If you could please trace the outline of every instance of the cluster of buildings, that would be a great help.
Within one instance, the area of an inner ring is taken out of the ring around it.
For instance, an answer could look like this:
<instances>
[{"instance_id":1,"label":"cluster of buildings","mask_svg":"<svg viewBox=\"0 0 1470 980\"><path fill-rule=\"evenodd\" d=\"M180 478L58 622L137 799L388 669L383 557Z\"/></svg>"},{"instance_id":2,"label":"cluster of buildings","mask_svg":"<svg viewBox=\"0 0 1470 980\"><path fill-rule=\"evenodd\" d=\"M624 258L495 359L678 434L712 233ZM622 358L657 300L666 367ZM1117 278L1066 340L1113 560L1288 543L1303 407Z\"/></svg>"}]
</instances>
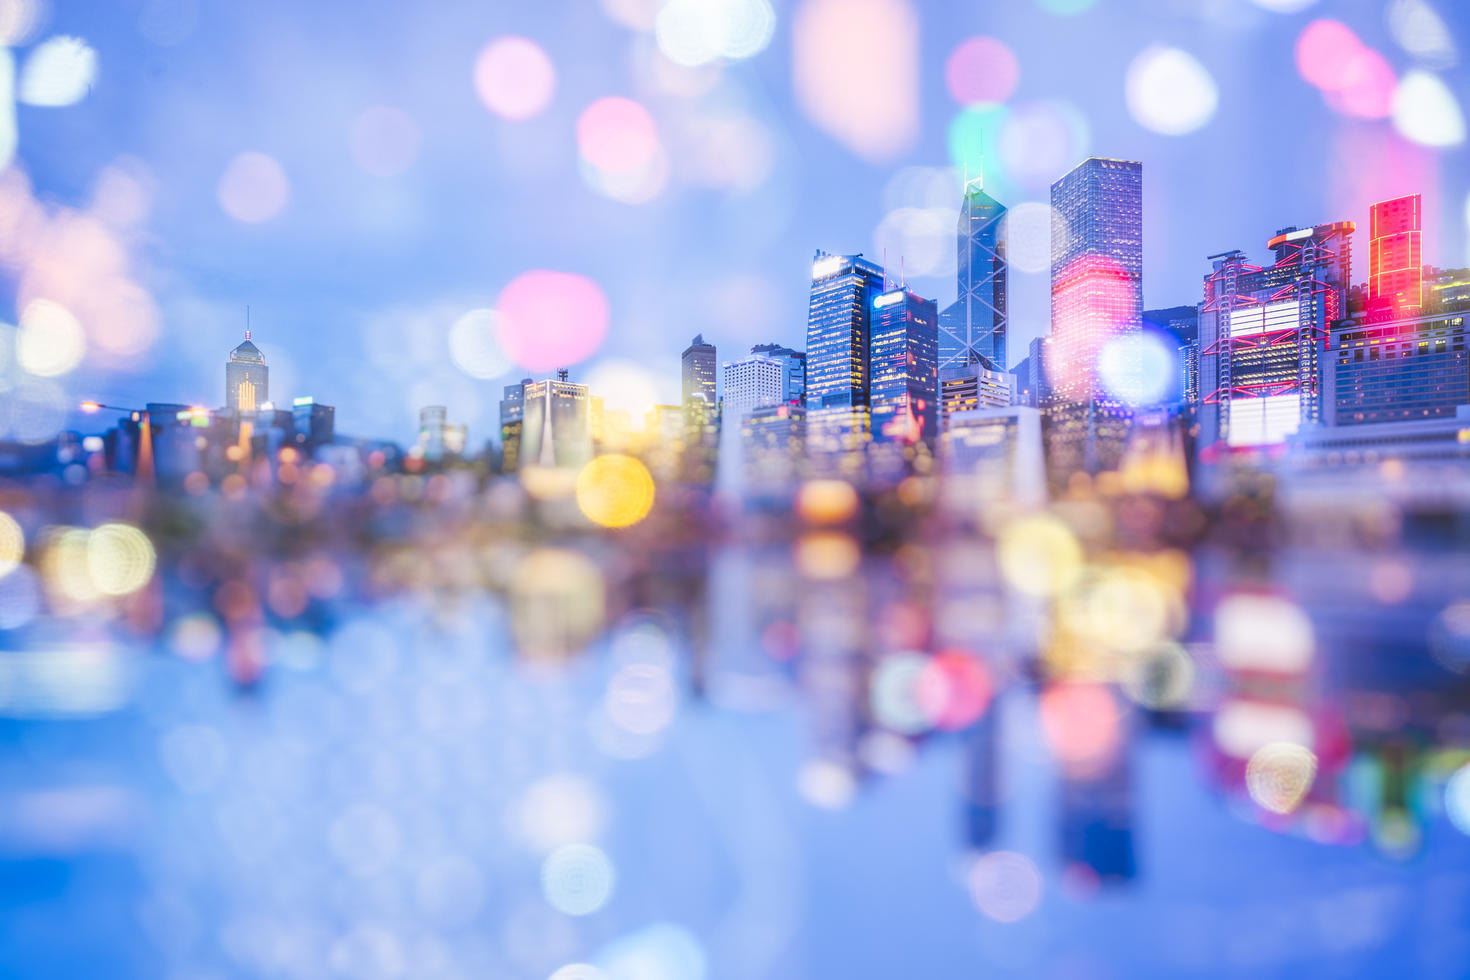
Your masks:
<instances>
[{"instance_id":1,"label":"cluster of buildings","mask_svg":"<svg viewBox=\"0 0 1470 980\"><path fill-rule=\"evenodd\" d=\"M1314 468L1390 458L1470 458L1470 365L1464 315L1470 308L1470 270L1443 270L1422 264L1423 207L1419 194L1373 204L1369 212L1369 278L1352 281L1353 220L1280 229L1266 241L1271 260L1258 266L1240 249L1211 254L1198 303L1145 311L1142 296L1142 164L1090 157L1052 184L1051 329L1013 362L1009 340L1007 209L973 179L962 190L956 233L956 299L942 308L863 255L816 252L811 268L805 351L765 342L721 365L715 346L698 334L681 354L681 401L649 408L641 426L567 375L506 385L500 405L499 447L484 462L504 475L545 467L574 470L601 452L638 454L658 480L709 484L721 466L735 471L750 498L783 497L798 479L841 477L882 492L914 476L943 475L961 494L1034 498L1104 474L1123 472L1140 445L1173 456L1181 473L1243 457ZM61 449L60 457L126 472L146 464L163 481L181 481L198 471L215 481L249 461L302 457L366 471L386 465L415 469L466 458L469 433L439 405L421 410L418 442L409 448L343 439L334 432L334 410L307 397L280 408L270 401L268 366L247 332L228 359L224 408L161 404L125 410L117 428Z\"/></svg>"}]
</instances>

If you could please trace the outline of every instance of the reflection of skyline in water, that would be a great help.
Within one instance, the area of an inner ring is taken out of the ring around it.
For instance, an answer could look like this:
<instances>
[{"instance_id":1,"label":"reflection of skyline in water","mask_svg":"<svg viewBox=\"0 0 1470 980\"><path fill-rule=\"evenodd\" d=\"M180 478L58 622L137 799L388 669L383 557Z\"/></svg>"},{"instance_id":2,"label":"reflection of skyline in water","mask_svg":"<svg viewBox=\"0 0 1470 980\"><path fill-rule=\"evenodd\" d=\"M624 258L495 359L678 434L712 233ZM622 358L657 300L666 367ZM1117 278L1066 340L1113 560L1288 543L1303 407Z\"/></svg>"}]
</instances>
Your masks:
<instances>
[{"instance_id":1,"label":"reflection of skyline in water","mask_svg":"<svg viewBox=\"0 0 1470 980\"><path fill-rule=\"evenodd\" d=\"M1407 509L1374 524L1358 504L1339 508L1246 486L1201 520L1201 504L1146 496L1064 500L1049 513L965 517L858 500L829 485L808 484L792 518L758 514L722 522L700 497L668 493L645 525L611 539L559 532L555 506L502 487L482 496L447 479L398 480L396 499L205 498L186 506L157 500L135 516L159 543L160 576L110 623L97 612L39 618L12 634L5 684L8 959L123 975L547 976L565 963L594 962L614 977L644 961L657 976L945 975L958 962L1036 976L1251 974L1336 964L1343 970L1455 976L1468 940L1450 912L1464 900L1470 844L1446 816L1444 783L1466 761L1464 635L1454 612L1467 593L1454 523ZM8 510L104 514L120 502L80 494ZM67 953L61 922L93 937Z\"/></svg>"}]
</instances>

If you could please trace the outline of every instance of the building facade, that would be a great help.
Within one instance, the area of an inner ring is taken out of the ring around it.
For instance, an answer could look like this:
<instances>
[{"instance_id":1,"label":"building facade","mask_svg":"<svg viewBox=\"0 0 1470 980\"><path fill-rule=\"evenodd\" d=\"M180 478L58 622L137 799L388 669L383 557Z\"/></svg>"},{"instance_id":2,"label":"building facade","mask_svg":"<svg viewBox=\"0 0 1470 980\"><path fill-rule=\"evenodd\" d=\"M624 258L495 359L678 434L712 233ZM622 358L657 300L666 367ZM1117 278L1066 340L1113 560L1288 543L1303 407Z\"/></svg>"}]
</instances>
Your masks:
<instances>
[{"instance_id":1,"label":"building facade","mask_svg":"<svg viewBox=\"0 0 1470 980\"><path fill-rule=\"evenodd\" d=\"M814 258L807 329L806 390L808 456L816 473L859 477L870 432L868 347L873 300L885 291L884 269L858 255L833 255L819 251Z\"/></svg>"},{"instance_id":2,"label":"building facade","mask_svg":"<svg viewBox=\"0 0 1470 980\"><path fill-rule=\"evenodd\" d=\"M787 398L789 367L780 360L763 355L754 354L723 365L724 391L722 412L732 425L741 423L750 412L759 407L782 404L791 400Z\"/></svg>"},{"instance_id":3,"label":"building facade","mask_svg":"<svg viewBox=\"0 0 1470 980\"><path fill-rule=\"evenodd\" d=\"M589 387L560 378L530 382L524 386L522 423L517 468L536 466L580 468L592 457Z\"/></svg>"},{"instance_id":4,"label":"building facade","mask_svg":"<svg viewBox=\"0 0 1470 980\"><path fill-rule=\"evenodd\" d=\"M982 181L977 178L966 183L958 217L957 238L957 299L939 315L939 360L941 368L967 365L976 356L982 356L1003 369L1007 363L1008 308L1005 207L983 191Z\"/></svg>"},{"instance_id":5,"label":"building facade","mask_svg":"<svg viewBox=\"0 0 1470 980\"><path fill-rule=\"evenodd\" d=\"M268 368L262 353L253 342L248 329L244 341L230 352L225 371L225 407L237 412L256 412L269 401Z\"/></svg>"},{"instance_id":6,"label":"building facade","mask_svg":"<svg viewBox=\"0 0 1470 980\"><path fill-rule=\"evenodd\" d=\"M1470 405L1470 353L1466 349L1466 313L1430 314L1388 321L1376 320L1370 310L1367 317L1342 322L1331 328L1323 361L1324 384L1322 421L1327 427L1454 417L1460 405Z\"/></svg>"},{"instance_id":7,"label":"building facade","mask_svg":"<svg viewBox=\"0 0 1470 980\"><path fill-rule=\"evenodd\" d=\"M1369 276L1366 312L1370 320L1386 320L1415 316L1424 306L1424 272L1422 262L1422 195L1414 194L1373 204L1370 209L1370 235Z\"/></svg>"},{"instance_id":8,"label":"building facade","mask_svg":"<svg viewBox=\"0 0 1470 980\"><path fill-rule=\"evenodd\" d=\"M871 415L870 474L876 481L893 481L914 473L930 473L937 448L939 411L937 303L900 288L876 295L872 302L869 347L869 407Z\"/></svg>"},{"instance_id":9,"label":"building facade","mask_svg":"<svg viewBox=\"0 0 1470 980\"><path fill-rule=\"evenodd\" d=\"M941 431L946 431L951 416L958 412L982 408L1007 407L1013 403L1015 378L1012 374L999 370L987 360L979 359L966 366L953 366L940 369Z\"/></svg>"}]
</instances>

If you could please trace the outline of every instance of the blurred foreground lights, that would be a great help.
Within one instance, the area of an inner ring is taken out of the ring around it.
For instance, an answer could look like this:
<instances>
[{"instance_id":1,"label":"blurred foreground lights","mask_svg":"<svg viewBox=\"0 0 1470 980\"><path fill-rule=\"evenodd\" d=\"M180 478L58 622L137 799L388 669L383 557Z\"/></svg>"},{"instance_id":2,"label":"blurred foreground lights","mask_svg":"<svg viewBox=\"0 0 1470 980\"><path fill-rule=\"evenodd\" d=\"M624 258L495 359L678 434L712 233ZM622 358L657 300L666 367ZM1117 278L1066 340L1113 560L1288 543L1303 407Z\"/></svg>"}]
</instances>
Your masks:
<instances>
[{"instance_id":1,"label":"blurred foreground lights","mask_svg":"<svg viewBox=\"0 0 1470 980\"><path fill-rule=\"evenodd\" d=\"M813 805L826 809L835 810L844 808L850 804L856 792L856 778L850 768L831 760L815 759L803 765L797 775L797 788L803 798Z\"/></svg>"},{"instance_id":2,"label":"blurred foreground lights","mask_svg":"<svg viewBox=\"0 0 1470 980\"><path fill-rule=\"evenodd\" d=\"M545 110L552 100L556 85L556 72L552 61L543 48L529 39L517 36L508 36L495 39L482 50L475 63L473 75L476 92L482 103L493 112L507 120L520 121L532 118Z\"/></svg>"},{"instance_id":3,"label":"blurred foreground lights","mask_svg":"<svg viewBox=\"0 0 1470 980\"><path fill-rule=\"evenodd\" d=\"M851 519L857 512L859 500L855 487L850 483L840 480L809 480L802 484L797 493L796 510L804 522L815 525L827 525L841 523Z\"/></svg>"},{"instance_id":4,"label":"blurred foreground lights","mask_svg":"<svg viewBox=\"0 0 1470 980\"><path fill-rule=\"evenodd\" d=\"M917 680L914 695L915 702L931 726L945 731L956 731L966 727L982 716L989 705L993 690L989 671L979 658L958 650L942 651L928 659Z\"/></svg>"},{"instance_id":5,"label":"blurred foreground lights","mask_svg":"<svg viewBox=\"0 0 1470 980\"><path fill-rule=\"evenodd\" d=\"M701 66L721 58L735 60L748 58L767 48L774 33L777 18L769 0L667 0L657 15L654 26L658 47L672 62L689 67Z\"/></svg>"},{"instance_id":6,"label":"blurred foreground lights","mask_svg":"<svg viewBox=\"0 0 1470 980\"><path fill-rule=\"evenodd\" d=\"M393 107L377 106L364 111L353 123L350 135L350 146L354 159L363 170L372 175L382 177L396 176L408 170L417 158L420 142L419 130L412 117L402 110Z\"/></svg>"},{"instance_id":7,"label":"blurred foreground lights","mask_svg":"<svg viewBox=\"0 0 1470 980\"><path fill-rule=\"evenodd\" d=\"M97 60L95 51L82 39L70 36L58 36L45 40L31 52L20 73L17 95L20 102L37 106L67 106L79 101L88 94L96 78Z\"/></svg>"},{"instance_id":8,"label":"blurred foreground lights","mask_svg":"<svg viewBox=\"0 0 1470 980\"><path fill-rule=\"evenodd\" d=\"M1225 667L1235 670L1295 674L1305 671L1312 661L1315 642L1311 623L1299 606L1284 597L1239 592L1222 600L1215 612L1215 633L1216 655Z\"/></svg>"},{"instance_id":9,"label":"blurred foreground lights","mask_svg":"<svg viewBox=\"0 0 1470 980\"><path fill-rule=\"evenodd\" d=\"M967 875L967 884L972 900L982 913L995 921L1008 924L1018 922L1034 912L1040 904L1043 888L1043 879L1035 863L1024 855L1009 851L995 851L981 856L975 860Z\"/></svg>"},{"instance_id":10,"label":"blurred foreground lights","mask_svg":"<svg viewBox=\"0 0 1470 980\"><path fill-rule=\"evenodd\" d=\"M22 565L15 568L8 574L0 578L0 630L18 629L29 624L40 611L41 593L35 573L27 566Z\"/></svg>"},{"instance_id":11,"label":"blurred foreground lights","mask_svg":"<svg viewBox=\"0 0 1470 980\"><path fill-rule=\"evenodd\" d=\"M593 783L582 777L569 774L556 774L539 779L528 787L513 806L511 819L514 832L537 853L546 854L562 846L599 837L605 828L607 807L603 795Z\"/></svg>"},{"instance_id":12,"label":"blurred foreground lights","mask_svg":"<svg viewBox=\"0 0 1470 980\"><path fill-rule=\"evenodd\" d=\"M0 46L15 47L24 43L37 25L44 11L40 0L0 0Z\"/></svg>"},{"instance_id":13,"label":"blurred foreground lights","mask_svg":"<svg viewBox=\"0 0 1470 980\"><path fill-rule=\"evenodd\" d=\"M141 530L130 525L118 523L107 523L94 529L87 539L87 565L97 590L105 595L114 596L128 595L142 588L151 579L155 565L155 553L151 542Z\"/></svg>"},{"instance_id":14,"label":"blurred foreground lights","mask_svg":"<svg viewBox=\"0 0 1470 980\"><path fill-rule=\"evenodd\" d=\"M1218 87L1208 71L1193 55L1180 49L1160 46L1150 46L1134 58L1128 69L1125 80L1125 96L1130 113L1139 124L1150 130L1167 135L1181 135L1201 128L1212 118L1218 103Z\"/></svg>"},{"instance_id":15,"label":"blurred foreground lights","mask_svg":"<svg viewBox=\"0 0 1470 980\"><path fill-rule=\"evenodd\" d=\"M793 83L798 104L815 124L862 157L880 161L898 156L911 146L918 133L919 107L919 28L917 15L907 0L804 0L795 12L792 25Z\"/></svg>"},{"instance_id":16,"label":"blurred foreground lights","mask_svg":"<svg viewBox=\"0 0 1470 980\"><path fill-rule=\"evenodd\" d=\"M496 337L497 315L493 309L481 308L471 310L456 319L449 331L448 344L451 357L458 368L469 376L480 379L492 379L505 374L513 365L501 350Z\"/></svg>"},{"instance_id":17,"label":"blurred foreground lights","mask_svg":"<svg viewBox=\"0 0 1470 980\"><path fill-rule=\"evenodd\" d=\"M1414 70L1405 74L1393 96L1392 113L1395 126L1403 136L1417 143L1431 147L1445 147L1457 145L1465 140L1466 126L1462 110L1454 94L1439 77L1424 71Z\"/></svg>"},{"instance_id":18,"label":"blurred foreground lights","mask_svg":"<svg viewBox=\"0 0 1470 980\"><path fill-rule=\"evenodd\" d=\"M279 215L285 209L289 196L289 182L280 164L273 158L263 153L248 151L238 155L229 162L220 178L217 189L217 197L220 205L226 214L238 221L249 224L265 222Z\"/></svg>"},{"instance_id":19,"label":"blurred foreground lights","mask_svg":"<svg viewBox=\"0 0 1470 980\"><path fill-rule=\"evenodd\" d=\"M56 302L43 298L30 301L23 310L16 338L16 355L21 367L31 374L44 377L52 377L68 373L80 364L86 352L86 339L82 326L71 312Z\"/></svg>"},{"instance_id":20,"label":"blurred foreground lights","mask_svg":"<svg viewBox=\"0 0 1470 980\"><path fill-rule=\"evenodd\" d=\"M1015 92L1019 79L1019 64L1014 54L1005 43L995 38L981 36L967 39L956 47L946 62L944 72L946 85L952 98L962 105L1005 102Z\"/></svg>"},{"instance_id":21,"label":"blurred foreground lights","mask_svg":"<svg viewBox=\"0 0 1470 980\"><path fill-rule=\"evenodd\" d=\"M596 100L585 109L577 121L576 136L584 178L593 189L607 197L630 204L645 203L658 195L667 183L669 168L668 159L652 117L643 105L631 99L611 96Z\"/></svg>"},{"instance_id":22,"label":"blurred foreground lights","mask_svg":"<svg viewBox=\"0 0 1470 980\"><path fill-rule=\"evenodd\" d=\"M1458 673L1470 673L1470 600L1463 600L1446 607L1436 618L1429 629L1429 644L1431 653L1438 662L1448 669Z\"/></svg>"},{"instance_id":23,"label":"blurred foreground lights","mask_svg":"<svg viewBox=\"0 0 1470 980\"><path fill-rule=\"evenodd\" d=\"M1155 711L1164 711L1182 708L1188 703L1193 690L1195 673L1193 661L1187 652L1177 644L1167 643L1147 655L1134 659L1123 679L1123 689L1130 699L1141 706Z\"/></svg>"},{"instance_id":24,"label":"blurred foreground lights","mask_svg":"<svg viewBox=\"0 0 1470 980\"><path fill-rule=\"evenodd\" d=\"M637 523L647 516L654 503L655 487L651 474L642 462L632 456L610 454L595 457L582 468L576 480L576 499L581 512L592 522L606 528L624 528Z\"/></svg>"},{"instance_id":25,"label":"blurred foreground lights","mask_svg":"<svg viewBox=\"0 0 1470 980\"><path fill-rule=\"evenodd\" d=\"M604 703L605 710L610 721L628 733L645 736L657 734L669 726L675 714L678 698L677 690L671 673L667 668L648 664L629 664L620 668L609 681Z\"/></svg>"},{"instance_id":26,"label":"blurred foreground lights","mask_svg":"<svg viewBox=\"0 0 1470 980\"><path fill-rule=\"evenodd\" d=\"M1387 9L1386 18L1390 32L1400 47L1428 66L1434 68L1447 68L1455 63L1457 55L1452 35L1444 21L1425 0L1392 0Z\"/></svg>"},{"instance_id":27,"label":"blurred foreground lights","mask_svg":"<svg viewBox=\"0 0 1470 980\"><path fill-rule=\"evenodd\" d=\"M1001 121L997 141L1003 172L1019 185L1033 192L1046 190L1057 173L1063 172L1084 154L1090 139L1090 128L1085 116L1071 103L1063 100L1041 100L1015 104Z\"/></svg>"},{"instance_id":28,"label":"blurred foreground lights","mask_svg":"<svg viewBox=\"0 0 1470 980\"><path fill-rule=\"evenodd\" d=\"M1470 835L1470 762L1458 768L1448 779L1445 786L1444 797L1446 812L1454 826L1464 834Z\"/></svg>"},{"instance_id":29,"label":"blurred foreground lights","mask_svg":"<svg viewBox=\"0 0 1470 980\"><path fill-rule=\"evenodd\" d=\"M572 844L560 847L547 856L541 867L541 883L543 896L552 907L565 914L575 916L589 915L601 909L611 897L615 882L614 865L601 849L589 844Z\"/></svg>"},{"instance_id":30,"label":"blurred foreground lights","mask_svg":"<svg viewBox=\"0 0 1470 980\"><path fill-rule=\"evenodd\" d=\"M997 544L997 557L1001 572L1010 586L1021 592L1035 596L1054 596L1069 588L1077 581L1082 569L1082 549L1071 529L1061 521L1047 514L1012 521L1001 530Z\"/></svg>"},{"instance_id":31,"label":"blurred foreground lights","mask_svg":"<svg viewBox=\"0 0 1470 980\"><path fill-rule=\"evenodd\" d=\"M708 957L702 945L690 930L671 922L656 922L610 941L594 959L601 973L585 980L678 980L705 980L708 968Z\"/></svg>"},{"instance_id":32,"label":"blurred foreground lights","mask_svg":"<svg viewBox=\"0 0 1470 980\"><path fill-rule=\"evenodd\" d=\"M549 976L548 980L612 980L607 974L593 965L582 963L571 963L560 967Z\"/></svg>"},{"instance_id":33,"label":"blurred foreground lights","mask_svg":"<svg viewBox=\"0 0 1470 980\"><path fill-rule=\"evenodd\" d=\"M1251 797L1259 806L1271 812L1284 815L1295 811L1311 788L1317 772L1317 759L1313 752L1301 745L1282 742L1275 742L1263 746L1251 755L1246 772L1246 786Z\"/></svg>"},{"instance_id":34,"label":"blurred foreground lights","mask_svg":"<svg viewBox=\"0 0 1470 980\"><path fill-rule=\"evenodd\" d=\"M1056 684L1044 691L1040 700L1040 721L1045 741L1053 756L1069 771L1077 775L1086 776L1106 770L1122 740L1122 720L1117 700L1108 688L1093 684Z\"/></svg>"},{"instance_id":35,"label":"blurred foreground lights","mask_svg":"<svg viewBox=\"0 0 1470 980\"><path fill-rule=\"evenodd\" d=\"M1098 373L1103 385L1114 398L1132 405L1149 406L1161 404L1174 387L1178 374L1178 345L1160 331L1143 329L1116 335L1105 341L1098 357Z\"/></svg>"},{"instance_id":36,"label":"blurred foreground lights","mask_svg":"<svg viewBox=\"0 0 1470 980\"><path fill-rule=\"evenodd\" d=\"M882 658L872 672L869 683L869 699L872 715L879 724L899 734L912 735L928 730L932 724L915 696L928 659L923 654L910 652L890 655Z\"/></svg>"},{"instance_id":37,"label":"blurred foreground lights","mask_svg":"<svg viewBox=\"0 0 1470 980\"><path fill-rule=\"evenodd\" d=\"M183 659L193 661L204 661L216 655L221 647L223 632L215 617L207 613L196 613L181 617L172 624L168 631L169 646L175 655Z\"/></svg>"},{"instance_id":38,"label":"blurred foreground lights","mask_svg":"<svg viewBox=\"0 0 1470 980\"><path fill-rule=\"evenodd\" d=\"M1009 261L1020 271L1028 273L1040 273L1050 269L1052 242L1057 241L1059 248L1064 247L1069 231L1066 219L1048 204L1034 201L1020 203L1010 210L1005 218Z\"/></svg>"},{"instance_id":39,"label":"blurred foreground lights","mask_svg":"<svg viewBox=\"0 0 1470 980\"><path fill-rule=\"evenodd\" d=\"M1252 0L1258 7L1278 13L1293 13L1303 10L1319 1L1317 0Z\"/></svg>"},{"instance_id":40,"label":"blurred foreground lights","mask_svg":"<svg viewBox=\"0 0 1470 980\"><path fill-rule=\"evenodd\" d=\"M861 552L856 540L850 535L834 532L816 532L803 535L795 545L797 569L807 578L817 580L834 580L843 579L855 573L861 563Z\"/></svg>"},{"instance_id":41,"label":"blurred foreground lights","mask_svg":"<svg viewBox=\"0 0 1470 980\"><path fill-rule=\"evenodd\" d=\"M509 604L512 633L519 653L532 658L563 658L582 649L603 629L605 618L605 587L601 571L590 559L578 552L564 549L543 548L532 552L519 562L510 576Z\"/></svg>"},{"instance_id":42,"label":"blurred foreground lights","mask_svg":"<svg viewBox=\"0 0 1470 980\"><path fill-rule=\"evenodd\" d=\"M586 360L598 350L607 332L610 313L604 293L595 281L580 275L556 271L536 269L521 273L507 284L497 298L495 332L500 348L513 363L531 372L547 371Z\"/></svg>"},{"instance_id":43,"label":"blurred foreground lights","mask_svg":"<svg viewBox=\"0 0 1470 980\"><path fill-rule=\"evenodd\" d=\"M25 545L24 533L20 525L7 513L0 511L0 577L6 576L18 566L24 557Z\"/></svg>"}]
</instances>

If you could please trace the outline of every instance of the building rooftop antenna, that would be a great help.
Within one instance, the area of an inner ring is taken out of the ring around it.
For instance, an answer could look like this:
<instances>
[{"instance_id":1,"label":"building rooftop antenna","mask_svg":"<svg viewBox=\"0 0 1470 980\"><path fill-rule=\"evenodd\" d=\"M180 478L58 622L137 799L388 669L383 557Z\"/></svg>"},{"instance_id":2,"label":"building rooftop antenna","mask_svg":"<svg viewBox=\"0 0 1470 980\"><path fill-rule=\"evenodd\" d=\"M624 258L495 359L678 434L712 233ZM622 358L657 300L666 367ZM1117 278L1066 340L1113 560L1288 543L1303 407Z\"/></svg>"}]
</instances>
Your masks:
<instances>
[{"instance_id":1,"label":"building rooftop antenna","mask_svg":"<svg viewBox=\"0 0 1470 980\"><path fill-rule=\"evenodd\" d=\"M251 330L250 307L247 303L246 310L246 318L247 320L245 332L245 338L247 341L251 340Z\"/></svg>"}]
</instances>

